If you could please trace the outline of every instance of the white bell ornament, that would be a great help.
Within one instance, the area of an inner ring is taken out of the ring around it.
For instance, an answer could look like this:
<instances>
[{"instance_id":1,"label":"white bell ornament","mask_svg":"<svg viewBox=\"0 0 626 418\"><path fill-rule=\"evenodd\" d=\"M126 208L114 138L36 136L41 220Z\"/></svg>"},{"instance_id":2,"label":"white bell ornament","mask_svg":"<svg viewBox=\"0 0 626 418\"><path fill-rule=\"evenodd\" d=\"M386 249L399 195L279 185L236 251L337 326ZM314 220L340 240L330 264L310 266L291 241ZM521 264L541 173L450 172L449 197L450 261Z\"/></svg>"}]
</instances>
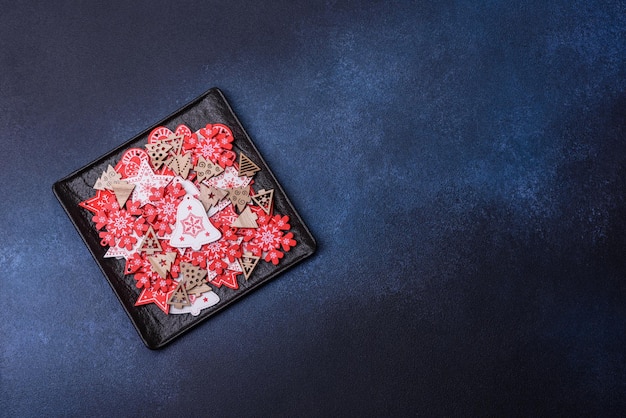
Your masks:
<instances>
[{"instance_id":1,"label":"white bell ornament","mask_svg":"<svg viewBox=\"0 0 626 418\"><path fill-rule=\"evenodd\" d=\"M195 251L198 251L202 245L216 241L221 238L221 233L216 227L212 225L202 203L190 194L186 194L178 206L177 211L175 227L170 239L170 246L178 248L191 248Z\"/></svg>"}]
</instances>

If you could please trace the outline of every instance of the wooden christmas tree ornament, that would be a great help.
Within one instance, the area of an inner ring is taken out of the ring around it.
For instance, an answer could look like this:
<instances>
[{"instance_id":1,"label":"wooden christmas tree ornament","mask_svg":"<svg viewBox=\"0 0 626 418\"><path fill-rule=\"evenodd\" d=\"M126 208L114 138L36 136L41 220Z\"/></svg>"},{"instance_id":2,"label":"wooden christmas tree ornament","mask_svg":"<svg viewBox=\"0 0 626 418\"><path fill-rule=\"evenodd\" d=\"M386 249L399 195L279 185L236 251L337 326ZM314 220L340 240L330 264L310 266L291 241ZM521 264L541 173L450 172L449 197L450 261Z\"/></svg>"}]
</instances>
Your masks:
<instances>
[{"instance_id":1,"label":"wooden christmas tree ornament","mask_svg":"<svg viewBox=\"0 0 626 418\"><path fill-rule=\"evenodd\" d=\"M118 180L112 184L111 188L115 195L120 208L124 207L125 204L135 187L135 184L129 183L123 180Z\"/></svg>"},{"instance_id":2,"label":"wooden christmas tree ornament","mask_svg":"<svg viewBox=\"0 0 626 418\"><path fill-rule=\"evenodd\" d=\"M212 289L207 283L203 283L195 287L190 290L188 290L188 294L190 295L194 295L198 296L199 295L213 290Z\"/></svg>"},{"instance_id":3,"label":"wooden christmas tree ornament","mask_svg":"<svg viewBox=\"0 0 626 418\"><path fill-rule=\"evenodd\" d=\"M114 182L121 180L121 174L116 172L114 168L109 164L108 167L97 180L93 188L97 190L102 190L107 189L111 190L111 188Z\"/></svg>"},{"instance_id":4,"label":"wooden christmas tree ornament","mask_svg":"<svg viewBox=\"0 0 626 418\"><path fill-rule=\"evenodd\" d=\"M201 183L200 188L200 192L199 199L202 203L204 207L208 212L211 206L215 206L218 202L228 195L228 192L225 190L213 187L207 186Z\"/></svg>"},{"instance_id":5,"label":"wooden christmas tree ornament","mask_svg":"<svg viewBox=\"0 0 626 418\"><path fill-rule=\"evenodd\" d=\"M138 249L139 252L144 252L151 255L153 253L162 251L162 249L157 236L155 232L151 226L150 226L143 239Z\"/></svg>"},{"instance_id":6,"label":"wooden christmas tree ornament","mask_svg":"<svg viewBox=\"0 0 626 418\"><path fill-rule=\"evenodd\" d=\"M163 140L162 141L169 145L173 146L172 147L169 151L173 154L175 155L179 154L182 148L183 142L183 135L178 135L172 134L174 135L171 135L167 138Z\"/></svg>"},{"instance_id":7,"label":"wooden christmas tree ornament","mask_svg":"<svg viewBox=\"0 0 626 418\"><path fill-rule=\"evenodd\" d=\"M261 189L256 194L252 196L252 200L260 207L262 208L265 213L269 215L271 210L273 199L274 190L272 188L268 191Z\"/></svg>"},{"instance_id":8,"label":"wooden christmas tree ornament","mask_svg":"<svg viewBox=\"0 0 626 418\"><path fill-rule=\"evenodd\" d=\"M186 153L184 154L178 154L170 158L166 161L166 165L173 171L178 175L185 179L188 175L191 168L191 153Z\"/></svg>"},{"instance_id":9,"label":"wooden christmas tree ornament","mask_svg":"<svg viewBox=\"0 0 626 418\"><path fill-rule=\"evenodd\" d=\"M152 164L155 169L159 169L168 157L168 151L172 149L172 145L168 144L163 141L159 141L151 144L146 144L146 148L150 157Z\"/></svg>"},{"instance_id":10,"label":"wooden christmas tree ornament","mask_svg":"<svg viewBox=\"0 0 626 418\"><path fill-rule=\"evenodd\" d=\"M241 187L239 188L234 188L229 190L228 196L234 206L236 206L240 213L250 201L251 197L249 193L249 187Z\"/></svg>"},{"instance_id":11,"label":"wooden christmas tree ornament","mask_svg":"<svg viewBox=\"0 0 626 418\"><path fill-rule=\"evenodd\" d=\"M190 306L191 304L188 295L182 282L180 282L169 298L167 302L168 304L180 309L184 306Z\"/></svg>"},{"instance_id":12,"label":"wooden christmas tree ornament","mask_svg":"<svg viewBox=\"0 0 626 418\"><path fill-rule=\"evenodd\" d=\"M257 172L261 170L258 166L254 163L244 154L240 152L239 159L239 168L238 175L241 176L251 177Z\"/></svg>"},{"instance_id":13,"label":"wooden christmas tree ornament","mask_svg":"<svg viewBox=\"0 0 626 418\"><path fill-rule=\"evenodd\" d=\"M261 257L255 256L250 252L245 252L242 257L237 260L242 269L245 279L247 280L258 263Z\"/></svg>"},{"instance_id":14,"label":"wooden christmas tree ornament","mask_svg":"<svg viewBox=\"0 0 626 418\"><path fill-rule=\"evenodd\" d=\"M243 228L258 228L258 223L257 225L256 221L259 216L251 211L250 207L246 206L245 208L238 217L231 225L232 227Z\"/></svg>"},{"instance_id":15,"label":"wooden christmas tree ornament","mask_svg":"<svg viewBox=\"0 0 626 418\"><path fill-rule=\"evenodd\" d=\"M172 263L175 261L176 256L176 252L170 252L166 254L159 254L148 257L148 259L152 267L152 270L158 274L161 278L166 278L168 272L170 271Z\"/></svg>"},{"instance_id":16,"label":"wooden christmas tree ornament","mask_svg":"<svg viewBox=\"0 0 626 418\"><path fill-rule=\"evenodd\" d=\"M180 262L180 269L182 276L183 274L186 289L188 290L200 285L204 282L204 278L207 274L207 270L188 262Z\"/></svg>"},{"instance_id":17,"label":"wooden christmas tree ornament","mask_svg":"<svg viewBox=\"0 0 626 418\"><path fill-rule=\"evenodd\" d=\"M197 295L212 290L210 286L203 280L207 274L207 270L201 268L190 263L182 262L180 266L184 284L188 294Z\"/></svg>"},{"instance_id":18,"label":"wooden christmas tree ornament","mask_svg":"<svg viewBox=\"0 0 626 418\"><path fill-rule=\"evenodd\" d=\"M198 159L197 165L194 166L194 171L196 172L197 178L199 182L209 179L224 172L224 168L223 168L217 164L212 163L211 161L207 161L204 157L200 156Z\"/></svg>"}]
</instances>

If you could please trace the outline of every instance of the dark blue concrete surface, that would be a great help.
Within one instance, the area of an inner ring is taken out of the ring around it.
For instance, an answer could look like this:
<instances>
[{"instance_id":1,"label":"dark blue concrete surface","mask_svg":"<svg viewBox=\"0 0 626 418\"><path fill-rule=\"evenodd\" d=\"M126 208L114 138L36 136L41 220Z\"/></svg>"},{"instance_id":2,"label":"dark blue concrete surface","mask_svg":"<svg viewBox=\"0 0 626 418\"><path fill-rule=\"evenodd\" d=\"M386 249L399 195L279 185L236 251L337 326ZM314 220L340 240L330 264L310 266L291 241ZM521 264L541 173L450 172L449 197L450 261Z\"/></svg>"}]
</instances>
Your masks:
<instances>
[{"instance_id":1,"label":"dark blue concrete surface","mask_svg":"<svg viewBox=\"0 0 626 418\"><path fill-rule=\"evenodd\" d=\"M171 416L182 411L191 416L522 415L623 415L626 410L626 3L618 1L554 1L276 2L69 2L2 2L0 18L0 254L2 314L0 325L0 416L87 416L95 411L116 416ZM320 244L316 255L162 350L146 349L50 189L53 182L105 153L213 86L221 88Z\"/></svg>"}]
</instances>

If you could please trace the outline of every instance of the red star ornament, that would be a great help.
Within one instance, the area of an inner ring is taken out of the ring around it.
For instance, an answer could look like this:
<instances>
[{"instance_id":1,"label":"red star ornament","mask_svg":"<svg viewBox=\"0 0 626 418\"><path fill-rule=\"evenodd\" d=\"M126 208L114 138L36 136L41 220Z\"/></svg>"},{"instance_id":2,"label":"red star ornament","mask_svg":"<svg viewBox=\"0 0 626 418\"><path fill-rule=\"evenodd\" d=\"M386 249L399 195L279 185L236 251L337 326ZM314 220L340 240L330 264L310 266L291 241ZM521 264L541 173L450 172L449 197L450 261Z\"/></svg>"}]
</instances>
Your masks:
<instances>
[{"instance_id":1,"label":"red star ornament","mask_svg":"<svg viewBox=\"0 0 626 418\"><path fill-rule=\"evenodd\" d=\"M162 290L155 290L152 288L147 288L149 289L144 289L136 301L135 306L139 306L148 304L153 303L166 314L170 313L169 312L169 306L167 303L167 301L173 292L173 289L167 292L163 292Z\"/></svg>"},{"instance_id":2,"label":"red star ornament","mask_svg":"<svg viewBox=\"0 0 626 418\"><path fill-rule=\"evenodd\" d=\"M223 285L231 289L236 290L238 289L237 275L241 273L235 271L225 270L222 274L218 274L215 278L211 280L211 284L219 288Z\"/></svg>"},{"instance_id":3,"label":"red star ornament","mask_svg":"<svg viewBox=\"0 0 626 418\"><path fill-rule=\"evenodd\" d=\"M112 202L116 200L115 194L111 191L107 190L97 190L95 196L79 203L79 207L80 206L96 214Z\"/></svg>"}]
</instances>

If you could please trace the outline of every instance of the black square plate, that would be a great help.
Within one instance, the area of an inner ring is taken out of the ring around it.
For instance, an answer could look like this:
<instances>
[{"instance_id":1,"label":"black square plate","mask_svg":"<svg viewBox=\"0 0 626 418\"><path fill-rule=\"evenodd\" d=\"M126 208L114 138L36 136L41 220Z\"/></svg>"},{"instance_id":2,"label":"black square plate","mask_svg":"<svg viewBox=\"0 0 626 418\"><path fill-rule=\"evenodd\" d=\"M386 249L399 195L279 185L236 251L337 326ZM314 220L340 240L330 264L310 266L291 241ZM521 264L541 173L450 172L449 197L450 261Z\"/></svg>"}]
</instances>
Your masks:
<instances>
[{"instance_id":1,"label":"black square plate","mask_svg":"<svg viewBox=\"0 0 626 418\"><path fill-rule=\"evenodd\" d=\"M69 216L98 264L144 342L151 349L159 348L237 300L265 282L314 253L317 244L267 165L243 128L220 90L214 87L179 110L105 155L54 184L53 191ZM125 259L104 258L107 249L100 244L100 238L92 219L93 213L79 206L79 203L94 196L95 192L92 186L109 165L115 166L127 149L144 147L150 132L157 126L164 126L174 131L178 125L186 125L194 132L209 124L221 123L231 128L234 138L232 151L245 153L262 169L254 175L255 188L274 189L274 212L289 216L291 229L298 244L287 253L277 266L261 261L247 281L239 276L239 290L232 290L223 286L212 290L220 297L220 302L213 306L202 310L198 316L166 314L153 304L134 306L140 293L131 277L124 274Z\"/></svg>"}]
</instances>

